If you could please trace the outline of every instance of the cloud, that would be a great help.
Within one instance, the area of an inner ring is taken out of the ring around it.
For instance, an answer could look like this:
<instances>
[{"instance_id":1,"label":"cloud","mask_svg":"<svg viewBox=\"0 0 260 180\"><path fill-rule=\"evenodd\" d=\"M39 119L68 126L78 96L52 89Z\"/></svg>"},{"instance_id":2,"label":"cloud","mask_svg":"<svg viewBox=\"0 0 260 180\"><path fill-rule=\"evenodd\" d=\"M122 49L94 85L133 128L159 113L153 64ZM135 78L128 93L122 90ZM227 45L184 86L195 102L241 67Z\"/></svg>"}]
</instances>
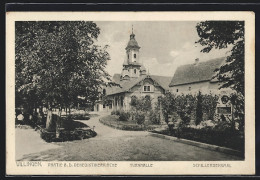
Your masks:
<instances>
[{"instance_id":1,"label":"cloud","mask_svg":"<svg viewBox=\"0 0 260 180\"><path fill-rule=\"evenodd\" d=\"M195 45L189 42L185 42L182 47L183 50L187 50L195 47Z\"/></svg>"},{"instance_id":2,"label":"cloud","mask_svg":"<svg viewBox=\"0 0 260 180\"><path fill-rule=\"evenodd\" d=\"M168 63L160 64L162 63L158 62L158 59L154 57L151 58L147 57L142 57L141 60L146 68L148 73L149 70L149 74L155 75L166 76L173 76L174 72L175 72L176 68L172 62Z\"/></svg>"},{"instance_id":3,"label":"cloud","mask_svg":"<svg viewBox=\"0 0 260 180\"><path fill-rule=\"evenodd\" d=\"M180 53L177 51L172 50L171 52L170 50L170 55L175 59Z\"/></svg>"}]
</instances>

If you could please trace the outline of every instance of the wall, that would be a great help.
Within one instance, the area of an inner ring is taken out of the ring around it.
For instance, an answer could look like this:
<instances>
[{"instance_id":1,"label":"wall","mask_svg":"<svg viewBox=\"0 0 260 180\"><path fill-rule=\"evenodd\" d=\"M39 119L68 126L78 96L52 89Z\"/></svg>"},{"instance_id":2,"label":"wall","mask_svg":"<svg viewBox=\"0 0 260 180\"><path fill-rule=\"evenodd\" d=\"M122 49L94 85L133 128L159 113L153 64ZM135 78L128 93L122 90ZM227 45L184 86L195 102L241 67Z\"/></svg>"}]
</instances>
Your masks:
<instances>
[{"instance_id":1,"label":"wall","mask_svg":"<svg viewBox=\"0 0 260 180\"><path fill-rule=\"evenodd\" d=\"M136 62L134 61L139 62L139 50L137 49L131 49L126 53L128 54L127 57L127 59L129 54L129 58L128 61L131 62ZM134 54L136 54L136 58L134 58Z\"/></svg>"},{"instance_id":2,"label":"wall","mask_svg":"<svg viewBox=\"0 0 260 180\"><path fill-rule=\"evenodd\" d=\"M170 87L170 89L171 93L176 94L186 93L189 92L189 87L191 87L191 92L197 91L201 90L199 91L206 92L210 92L210 90L218 90L219 84L218 82L211 83L208 81L204 82L192 83L189 84L179 85L172 87ZM178 93L177 91L178 88Z\"/></svg>"}]
</instances>

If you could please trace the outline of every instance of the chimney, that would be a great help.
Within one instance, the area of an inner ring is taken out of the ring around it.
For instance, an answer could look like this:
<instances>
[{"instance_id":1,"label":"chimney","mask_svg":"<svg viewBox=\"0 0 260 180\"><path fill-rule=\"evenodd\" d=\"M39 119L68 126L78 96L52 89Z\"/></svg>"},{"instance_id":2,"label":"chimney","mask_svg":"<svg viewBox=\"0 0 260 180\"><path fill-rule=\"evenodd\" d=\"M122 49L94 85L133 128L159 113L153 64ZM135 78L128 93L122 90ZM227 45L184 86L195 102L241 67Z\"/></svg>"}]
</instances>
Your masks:
<instances>
[{"instance_id":1,"label":"chimney","mask_svg":"<svg viewBox=\"0 0 260 180\"><path fill-rule=\"evenodd\" d=\"M199 62L199 58L196 58L195 60L195 64L196 66Z\"/></svg>"}]
</instances>

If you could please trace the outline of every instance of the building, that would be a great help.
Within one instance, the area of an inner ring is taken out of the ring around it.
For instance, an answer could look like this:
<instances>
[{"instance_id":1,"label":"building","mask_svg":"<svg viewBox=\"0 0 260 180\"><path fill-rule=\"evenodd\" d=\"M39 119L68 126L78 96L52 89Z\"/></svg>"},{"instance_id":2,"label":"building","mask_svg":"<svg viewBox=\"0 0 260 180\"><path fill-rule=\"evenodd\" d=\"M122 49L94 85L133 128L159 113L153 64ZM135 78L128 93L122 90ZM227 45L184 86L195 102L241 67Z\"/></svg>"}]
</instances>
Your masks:
<instances>
[{"instance_id":1,"label":"building","mask_svg":"<svg viewBox=\"0 0 260 180\"><path fill-rule=\"evenodd\" d=\"M186 93L198 92L199 91L207 93L211 92L215 93L214 92L218 91L221 84L221 83L216 76L215 78L216 73L215 70L219 68L225 61L225 60L224 56L223 58L219 58L210 60L204 62L200 62L199 59L195 59L195 61L193 64L189 64L178 67L169 85L170 91L175 94Z\"/></svg>"},{"instance_id":2,"label":"building","mask_svg":"<svg viewBox=\"0 0 260 180\"><path fill-rule=\"evenodd\" d=\"M203 93L213 93L220 94L219 88L221 83L216 76L216 71L225 61L225 57L210 60L202 62L197 58L193 64L189 64L178 67L173 77L158 76L147 73L145 66L140 62L139 55L140 46L138 44L135 38L135 34L132 32L130 39L125 49L126 53L126 58L123 64L121 74L114 74L112 80L119 86L105 87L101 90L104 98L95 103L94 111L113 110L117 110L121 109L126 111L130 110L130 106L131 98L134 96L138 98L143 97L151 98L153 106L157 101L159 96L163 96L168 91L174 94L180 94L195 93L199 91Z\"/></svg>"},{"instance_id":3,"label":"building","mask_svg":"<svg viewBox=\"0 0 260 180\"><path fill-rule=\"evenodd\" d=\"M126 111L130 110L130 103L132 97L138 97L136 98L145 97L150 98L153 106L158 99L158 97L164 95L169 89L169 84L172 78L170 77L151 75L147 72L145 66L140 62L139 55L139 51L141 47L138 44L135 38L135 34L132 32L130 39L125 49L126 51L126 58L123 64L122 70L121 74L114 74L112 80L120 86L105 87L102 92L105 99L98 101L95 105L94 110L96 111L113 110L117 110L121 109Z\"/></svg>"}]
</instances>

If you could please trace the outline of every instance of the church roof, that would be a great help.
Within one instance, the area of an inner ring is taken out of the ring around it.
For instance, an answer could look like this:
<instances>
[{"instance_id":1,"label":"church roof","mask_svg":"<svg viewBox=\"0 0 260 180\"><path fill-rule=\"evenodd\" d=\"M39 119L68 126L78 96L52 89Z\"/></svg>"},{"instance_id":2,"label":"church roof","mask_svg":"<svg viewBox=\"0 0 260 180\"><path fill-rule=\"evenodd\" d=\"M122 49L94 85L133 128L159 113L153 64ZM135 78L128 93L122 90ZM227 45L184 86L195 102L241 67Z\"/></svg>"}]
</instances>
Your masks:
<instances>
[{"instance_id":1,"label":"church roof","mask_svg":"<svg viewBox=\"0 0 260 180\"><path fill-rule=\"evenodd\" d=\"M140 48L140 47L135 39L135 34L132 33L130 36L130 39L127 45L126 49L135 48L141 49Z\"/></svg>"},{"instance_id":2,"label":"church roof","mask_svg":"<svg viewBox=\"0 0 260 180\"><path fill-rule=\"evenodd\" d=\"M191 64L185 65L178 67L173 77L169 86L171 87L174 86L179 85L192 83L204 81L208 81L212 80L213 75L217 72L214 71L221 66L225 59L223 56L222 58L218 58L203 62L199 62L198 64Z\"/></svg>"},{"instance_id":3,"label":"church roof","mask_svg":"<svg viewBox=\"0 0 260 180\"><path fill-rule=\"evenodd\" d=\"M160 86L166 90L170 89L169 88L169 84L171 79L171 77L160 76L152 75L143 75L145 76L141 76L138 78L134 78L130 80L126 81L119 81L119 83L121 87L118 86L114 86L106 88L107 94L108 95L116 94L126 92L129 90L138 83L142 81L147 78L149 78L157 82ZM120 77L119 73L116 77L119 75L119 77ZM113 78L116 76L114 74Z\"/></svg>"},{"instance_id":4,"label":"church roof","mask_svg":"<svg viewBox=\"0 0 260 180\"><path fill-rule=\"evenodd\" d=\"M114 83L119 83L120 81L120 76L122 75L118 74L114 74L112 78L112 81L116 82Z\"/></svg>"},{"instance_id":5,"label":"church roof","mask_svg":"<svg viewBox=\"0 0 260 180\"><path fill-rule=\"evenodd\" d=\"M172 77L163 76L151 75L152 78L158 83L166 90L168 90L169 89L169 85L171 81Z\"/></svg>"}]
</instances>

